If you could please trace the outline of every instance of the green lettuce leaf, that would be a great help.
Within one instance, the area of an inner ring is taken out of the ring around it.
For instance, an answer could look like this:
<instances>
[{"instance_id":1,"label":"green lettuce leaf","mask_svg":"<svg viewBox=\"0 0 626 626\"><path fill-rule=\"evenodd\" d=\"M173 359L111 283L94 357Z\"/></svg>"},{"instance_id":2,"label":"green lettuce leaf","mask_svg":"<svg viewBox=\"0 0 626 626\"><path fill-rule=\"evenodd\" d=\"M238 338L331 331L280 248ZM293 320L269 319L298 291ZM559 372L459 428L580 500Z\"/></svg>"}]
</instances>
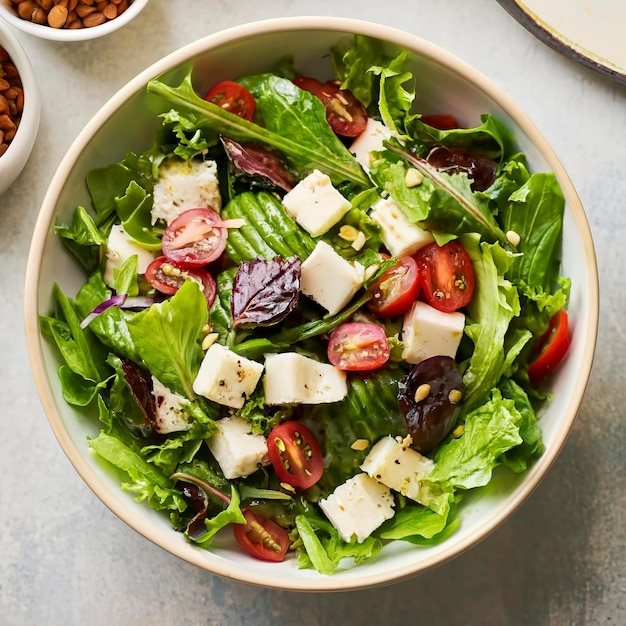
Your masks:
<instances>
[{"instance_id":1,"label":"green lettuce leaf","mask_svg":"<svg viewBox=\"0 0 626 626\"><path fill-rule=\"evenodd\" d=\"M423 481L424 485L438 487L445 492L453 492L459 489L467 490L486 485L490 480L494 468L502 462L502 455L523 442L519 432L524 418L517 409L514 401L504 398L498 389L494 389L488 401L467 415L462 435L443 444L438 450L434 458L435 464L433 469Z\"/></svg>"},{"instance_id":2,"label":"green lettuce leaf","mask_svg":"<svg viewBox=\"0 0 626 626\"><path fill-rule=\"evenodd\" d=\"M207 302L198 284L193 281L185 281L174 296L135 315L128 323L128 329L134 344L145 366L161 383L171 390L191 400L195 399L193 384L198 371L203 354L200 346L203 327L207 324L208 318Z\"/></svg>"}]
</instances>

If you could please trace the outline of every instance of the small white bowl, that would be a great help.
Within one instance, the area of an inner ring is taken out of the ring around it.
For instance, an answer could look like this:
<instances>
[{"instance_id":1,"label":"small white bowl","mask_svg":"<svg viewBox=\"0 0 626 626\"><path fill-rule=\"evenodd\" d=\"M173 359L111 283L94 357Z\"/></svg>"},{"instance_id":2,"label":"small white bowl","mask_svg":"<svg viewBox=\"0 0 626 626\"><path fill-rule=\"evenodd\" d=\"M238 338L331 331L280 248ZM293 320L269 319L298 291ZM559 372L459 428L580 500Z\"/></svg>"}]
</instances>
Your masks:
<instances>
[{"instance_id":1,"label":"small white bowl","mask_svg":"<svg viewBox=\"0 0 626 626\"><path fill-rule=\"evenodd\" d=\"M82 41L101 37L118 30L133 20L148 4L149 0L133 0L126 11L116 18L94 27L75 29L57 29L46 25L42 25L23 19L10 7L6 4L6 0L0 0L0 17L16 28L30 35L49 40L64 42Z\"/></svg>"},{"instance_id":2,"label":"small white bowl","mask_svg":"<svg viewBox=\"0 0 626 626\"><path fill-rule=\"evenodd\" d=\"M477 70L441 48L414 35L374 23L332 17L301 17L262 21L215 33L168 55L129 82L94 115L67 152L49 186L36 225L28 261L25 289L25 329L34 379L54 433L74 467L91 489L117 516L148 539L182 559L221 576L268 587L306 591L332 591L361 588L396 581L438 565L471 547L487 536L522 504L553 465L573 425L591 370L597 333L599 297L596 261L590 229L581 204L568 175L544 137L512 99ZM488 111L513 130L518 148L526 154L531 171L553 171L566 199L563 244L563 273L573 280L569 308L573 338L568 356L550 382L549 390L555 398L541 415L540 425L547 450L524 474L499 473L491 487L462 502L460 529L443 543L425 547L398 541L386 545L374 559L326 577L310 569L298 569L292 558L276 564L255 560L239 551L228 533L206 551L193 545L171 527L168 517L136 502L132 493L120 489L119 480L90 453L86 438L99 434L96 414L91 421L64 402L57 372L60 362L56 349L40 335L39 315L50 312L53 284L72 297L86 278L54 233L54 223L70 221L74 206L90 206L90 198L84 183L87 172L120 160L130 151L148 150L159 122L146 109L145 84L157 75L177 76L191 63L200 78L199 92L219 81L270 70L285 54L293 54L297 67L313 76L324 76L329 69L328 49L356 33L376 38L408 51L408 61L416 79L421 108L425 113L447 111L461 120L475 120Z\"/></svg>"},{"instance_id":3,"label":"small white bowl","mask_svg":"<svg viewBox=\"0 0 626 626\"><path fill-rule=\"evenodd\" d=\"M41 98L38 84L31 64L23 48L7 26L0 22L0 45L6 50L19 73L24 93L24 108L18 129L6 152L0 156L0 195L16 180L24 167L31 153L38 132L41 112Z\"/></svg>"}]
</instances>

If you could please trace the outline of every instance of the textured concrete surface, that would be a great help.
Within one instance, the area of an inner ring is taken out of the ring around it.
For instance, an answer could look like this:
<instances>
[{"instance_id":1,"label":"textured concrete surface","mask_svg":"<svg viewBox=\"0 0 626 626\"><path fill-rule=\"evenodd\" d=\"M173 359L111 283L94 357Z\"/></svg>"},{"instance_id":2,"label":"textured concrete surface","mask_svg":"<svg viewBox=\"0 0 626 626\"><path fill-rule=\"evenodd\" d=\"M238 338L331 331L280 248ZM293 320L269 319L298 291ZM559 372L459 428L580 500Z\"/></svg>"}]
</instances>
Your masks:
<instances>
[{"instance_id":1,"label":"textured concrete surface","mask_svg":"<svg viewBox=\"0 0 626 626\"><path fill-rule=\"evenodd\" d=\"M626 199L626 89L572 63L534 39L493 0L396 0L392 4L348 0L229 2L218 0L154 0L132 26L103 40L69 45L46 42L18 34L34 64L44 96L42 123L34 153L24 173L0 200L2 359L0 363L0 622L4 626L89 624L94 625L193 624L218 625L341 624L534 625L626 624L626 537L625 406L626 335L624 331ZM584 404L569 440L551 472L521 510L482 543L451 562L408 581L375 590L337 594L306 594L258 589L221 579L180 561L140 537L111 514L76 475L52 435L31 380L22 329L23 278L32 227L47 184L67 147L91 115L127 80L165 54L210 32L256 19L307 14L354 16L409 30L438 43L480 69L518 101L550 141L569 172L587 210L597 247L601 280L601 319L597 356Z\"/></svg>"}]
</instances>

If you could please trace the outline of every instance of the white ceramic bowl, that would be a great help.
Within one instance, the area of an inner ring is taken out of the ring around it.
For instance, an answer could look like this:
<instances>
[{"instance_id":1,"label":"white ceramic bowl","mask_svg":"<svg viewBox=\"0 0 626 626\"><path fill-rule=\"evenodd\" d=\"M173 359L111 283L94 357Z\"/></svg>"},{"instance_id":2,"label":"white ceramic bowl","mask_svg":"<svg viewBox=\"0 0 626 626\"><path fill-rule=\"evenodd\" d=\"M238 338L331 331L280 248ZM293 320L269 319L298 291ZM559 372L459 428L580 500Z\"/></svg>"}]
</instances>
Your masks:
<instances>
[{"instance_id":1,"label":"white ceramic bowl","mask_svg":"<svg viewBox=\"0 0 626 626\"><path fill-rule=\"evenodd\" d=\"M0 17L16 28L30 35L49 40L64 42L83 41L98 38L119 30L137 17L150 0L133 0L128 9L116 18L95 27L75 29L61 29L53 28L47 25L41 25L21 18L14 9L6 4L6 0L0 0Z\"/></svg>"},{"instance_id":2,"label":"white ceramic bowl","mask_svg":"<svg viewBox=\"0 0 626 626\"><path fill-rule=\"evenodd\" d=\"M598 317L598 284L594 251L587 219L571 182L553 151L529 119L507 95L476 70L443 49L412 35L379 25L340 18L302 17L259 22L216 33L174 52L133 79L96 114L69 149L49 187L35 229L27 270L25 301L25 323L32 369L47 416L61 445L83 480L116 515L150 540L179 557L222 576L271 587L302 590L338 590L369 586L402 579L445 561L471 547L502 523L531 493L556 459L572 426L588 380L594 352ZM533 171L554 171L567 200L564 228L563 272L572 278L570 311L573 337L569 356L552 381L554 399L540 419L547 450L523 476L500 472L492 489L465 498L460 529L443 544L424 548L397 541L387 545L375 559L326 577L311 570L298 570L291 560L274 565L251 559L225 540L208 551L197 549L170 528L168 519L135 502L131 494L120 491L117 480L96 463L85 442L86 436L98 434L95 419L91 426L63 401L57 376L58 358L54 348L39 335L38 315L49 311L52 285L56 280L67 294L74 294L85 279L52 231L55 220L68 221L74 206L90 204L83 182L90 169L120 160L130 148L139 151L150 147L156 122L144 110L144 87L151 78L192 61L208 87L220 80L268 70L286 53L294 54L297 68L323 76L329 64L328 48L355 32L385 40L410 51L410 63L415 73L422 112L452 112L461 120L478 120L480 113L491 112L511 127Z\"/></svg>"},{"instance_id":3,"label":"white ceramic bowl","mask_svg":"<svg viewBox=\"0 0 626 626\"><path fill-rule=\"evenodd\" d=\"M19 126L14 138L6 151L0 158L0 195L4 192L15 180L21 172L28 160L38 133L41 113L41 98L38 84L31 64L23 48L7 26L0 22L0 46L6 50L19 73L24 93L24 106Z\"/></svg>"}]
</instances>

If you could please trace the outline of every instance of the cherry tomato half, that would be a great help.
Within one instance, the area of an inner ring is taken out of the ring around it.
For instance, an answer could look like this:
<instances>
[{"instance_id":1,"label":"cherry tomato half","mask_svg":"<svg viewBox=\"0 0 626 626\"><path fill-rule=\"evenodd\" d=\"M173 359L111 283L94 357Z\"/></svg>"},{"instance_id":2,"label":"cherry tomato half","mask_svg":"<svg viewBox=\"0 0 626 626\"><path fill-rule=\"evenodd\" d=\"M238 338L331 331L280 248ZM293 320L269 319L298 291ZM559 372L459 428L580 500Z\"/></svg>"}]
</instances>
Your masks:
<instances>
[{"instance_id":1,"label":"cherry tomato half","mask_svg":"<svg viewBox=\"0 0 626 626\"><path fill-rule=\"evenodd\" d=\"M233 530L236 541L243 549L256 558L267 561L278 562L283 561L291 542L287 530L282 527L272 520L259 515L247 508L242 510L243 515L246 520L246 524L233 524Z\"/></svg>"},{"instance_id":2,"label":"cherry tomato half","mask_svg":"<svg viewBox=\"0 0 626 626\"><path fill-rule=\"evenodd\" d=\"M161 243L164 255L170 260L183 267L201 267L217 259L222 253L226 247L227 230L218 214L210 209L197 208L184 211L168 225L163 235Z\"/></svg>"},{"instance_id":3,"label":"cherry tomato half","mask_svg":"<svg viewBox=\"0 0 626 626\"><path fill-rule=\"evenodd\" d=\"M385 331L382 327L377 324L365 322L349 322L340 325L332 331L329 339L328 350L328 357L331 364L340 369L352 371L371 370L380 367L386 363L390 356L390 352Z\"/></svg>"},{"instance_id":4,"label":"cherry tomato half","mask_svg":"<svg viewBox=\"0 0 626 626\"><path fill-rule=\"evenodd\" d=\"M568 350L570 345L570 339L568 329L568 315L564 310L560 310L551 318L547 332L537 341L535 350L538 355L531 363L528 369L528 376L532 383L538 383L557 367L564 357Z\"/></svg>"},{"instance_id":5,"label":"cherry tomato half","mask_svg":"<svg viewBox=\"0 0 626 626\"><path fill-rule=\"evenodd\" d=\"M161 256L152 261L146 269L145 278L152 287L158 291L166 295L173 295L186 280L195 280L201 287L207 301L208 308L214 303L217 290L215 281L206 268L185 268L170 260L163 256Z\"/></svg>"},{"instance_id":6,"label":"cherry tomato half","mask_svg":"<svg viewBox=\"0 0 626 626\"><path fill-rule=\"evenodd\" d=\"M313 485L321 478L323 471L323 457L318 443L311 431L296 420L291 420L282 423L272 429L267 438L269 457L279 480L292 486L307 489Z\"/></svg>"},{"instance_id":7,"label":"cherry tomato half","mask_svg":"<svg viewBox=\"0 0 626 626\"><path fill-rule=\"evenodd\" d=\"M404 314L418 297L420 288L417 264L413 257L405 256L399 258L397 264L385 271L372 288L373 298L367 304L368 310L380 318L390 318Z\"/></svg>"},{"instance_id":8,"label":"cherry tomato half","mask_svg":"<svg viewBox=\"0 0 626 626\"><path fill-rule=\"evenodd\" d=\"M420 118L420 121L434 128L441 130L447 130L459 128L458 122L455 116L450 114L434 114L432 115L425 115Z\"/></svg>"},{"instance_id":9,"label":"cherry tomato half","mask_svg":"<svg viewBox=\"0 0 626 626\"><path fill-rule=\"evenodd\" d=\"M468 254L458 241L450 241L443 246L433 243L421 249L414 257L417 263L422 297L428 304L442 312L453 312L467 305L471 300L474 291L475 277L471 260Z\"/></svg>"},{"instance_id":10,"label":"cherry tomato half","mask_svg":"<svg viewBox=\"0 0 626 626\"><path fill-rule=\"evenodd\" d=\"M330 81L323 83L314 78L298 76L293 81L298 87L315 95L321 100L326 108L326 115L328 123L336 134L348 137L355 137L365 130L368 118L367 111L360 101L348 90L341 89L337 83Z\"/></svg>"},{"instance_id":11,"label":"cherry tomato half","mask_svg":"<svg viewBox=\"0 0 626 626\"><path fill-rule=\"evenodd\" d=\"M251 122L256 108L256 103L250 92L241 85L233 81L226 80L219 83L209 90L205 99L231 113Z\"/></svg>"}]
</instances>

